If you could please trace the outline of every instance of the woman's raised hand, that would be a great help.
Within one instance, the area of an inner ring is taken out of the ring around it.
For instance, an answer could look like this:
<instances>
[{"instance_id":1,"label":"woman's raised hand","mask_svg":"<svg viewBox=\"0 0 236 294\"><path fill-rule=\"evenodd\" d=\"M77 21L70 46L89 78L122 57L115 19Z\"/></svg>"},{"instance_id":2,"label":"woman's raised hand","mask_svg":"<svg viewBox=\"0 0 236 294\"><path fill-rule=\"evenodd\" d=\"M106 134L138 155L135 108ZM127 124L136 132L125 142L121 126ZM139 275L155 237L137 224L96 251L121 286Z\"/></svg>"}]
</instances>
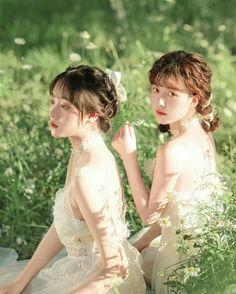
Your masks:
<instances>
[{"instance_id":1,"label":"woman's raised hand","mask_svg":"<svg viewBox=\"0 0 236 294\"><path fill-rule=\"evenodd\" d=\"M120 129L114 136L112 141L112 145L115 150L119 153L122 159L123 159L128 155L136 151L137 148L136 143L136 138L134 130L132 126L129 122L126 122L124 126L120 128Z\"/></svg>"}]
</instances>

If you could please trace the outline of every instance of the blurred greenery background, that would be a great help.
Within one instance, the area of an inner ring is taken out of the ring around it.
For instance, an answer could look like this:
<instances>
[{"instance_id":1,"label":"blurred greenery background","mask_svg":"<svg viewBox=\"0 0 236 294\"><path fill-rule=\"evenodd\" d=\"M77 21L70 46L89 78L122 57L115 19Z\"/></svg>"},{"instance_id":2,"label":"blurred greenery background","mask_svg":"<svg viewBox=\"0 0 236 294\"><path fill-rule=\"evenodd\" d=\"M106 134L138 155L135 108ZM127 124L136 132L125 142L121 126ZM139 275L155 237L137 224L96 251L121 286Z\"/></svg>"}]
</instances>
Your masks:
<instances>
[{"instance_id":1,"label":"blurred greenery background","mask_svg":"<svg viewBox=\"0 0 236 294\"><path fill-rule=\"evenodd\" d=\"M63 185L70 146L65 140L54 140L50 135L48 125L48 107L49 101L48 86L52 78L70 64L88 64L122 71L122 82L128 93L128 100L121 103L120 112L114 119L111 132L106 136L109 145L113 134L125 120L129 119L135 125L139 149L139 157L142 167L145 159L154 157L156 148L165 141L165 137L156 135L156 124L149 105L149 90L147 73L155 59L168 51L182 49L189 51L196 51L204 55L211 65L213 72L213 104L221 119L221 128L215 135L218 158L219 170L227 182L228 190L223 200L225 223L230 222L229 228L220 228L210 241L212 251L202 265L205 269L197 278L193 278L185 288L188 293L233 293L232 287L236 282L235 271L235 219L236 179L235 172L236 100L235 96L236 88L235 78L236 74L236 13L234 0L221 1L217 0L98 0L56 0L0 0L0 107L1 113L0 138L0 246L15 248L21 259L30 257L52 220L51 214L55 192ZM136 232L142 225L134 209L122 164L117 156L127 200L127 221L132 233ZM227 243L222 243L222 236L227 236ZM144 174L146 183L150 184L149 180Z\"/></svg>"}]
</instances>

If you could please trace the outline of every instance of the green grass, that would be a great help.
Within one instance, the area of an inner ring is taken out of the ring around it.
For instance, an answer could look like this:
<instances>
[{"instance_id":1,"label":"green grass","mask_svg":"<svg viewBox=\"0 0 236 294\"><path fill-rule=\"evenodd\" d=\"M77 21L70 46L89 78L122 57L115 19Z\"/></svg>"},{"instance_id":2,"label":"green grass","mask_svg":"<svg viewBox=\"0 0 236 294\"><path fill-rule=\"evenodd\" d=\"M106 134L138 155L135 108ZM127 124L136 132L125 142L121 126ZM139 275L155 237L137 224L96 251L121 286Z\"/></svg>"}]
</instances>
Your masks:
<instances>
[{"instance_id":1,"label":"green grass","mask_svg":"<svg viewBox=\"0 0 236 294\"><path fill-rule=\"evenodd\" d=\"M229 189L222 201L225 207L224 222L230 221L234 225L226 230L217 232L211 240L215 240L222 234L227 237L227 246L219 251L216 242L213 247L214 257L209 261L200 259L200 266L205 269L205 273L185 284L187 293L222 293L227 286L236 283L235 254L235 223L236 185L235 170L236 148L235 144L236 128L235 120L236 110L235 85L236 65L236 34L234 1L204 0L141 0L137 1L119 0L62 1L30 0L0 0L0 104L1 114L0 137L0 246L15 248L22 259L29 258L52 220L51 210L56 190L64 184L66 163L69 155L69 142L51 139L48 128L48 86L53 76L69 65L78 63L70 60L70 53L78 53L81 57L79 63L94 64L103 68L111 68L123 72L122 81L128 92L128 100L121 104L120 111L113 122L112 129L107 138L108 145L113 134L126 119L136 122L142 119L146 122L136 129L139 149L139 158L142 165L145 159L154 156L156 147L163 142L156 135L156 124L150 109L147 73L155 58L167 51L181 49L200 52L207 58L213 70L213 103L221 119L221 128L215 135L218 157L219 169L225 178ZM138 230L142 225L135 211L122 164L117 156L127 200L127 221L132 233ZM91 35L88 40L81 38L80 33L85 30ZM26 44L18 45L14 42L14 38L24 38ZM90 41L98 47L92 50L85 49ZM203 256L211 256L207 243ZM149 180L144 178L148 185Z\"/></svg>"}]
</instances>

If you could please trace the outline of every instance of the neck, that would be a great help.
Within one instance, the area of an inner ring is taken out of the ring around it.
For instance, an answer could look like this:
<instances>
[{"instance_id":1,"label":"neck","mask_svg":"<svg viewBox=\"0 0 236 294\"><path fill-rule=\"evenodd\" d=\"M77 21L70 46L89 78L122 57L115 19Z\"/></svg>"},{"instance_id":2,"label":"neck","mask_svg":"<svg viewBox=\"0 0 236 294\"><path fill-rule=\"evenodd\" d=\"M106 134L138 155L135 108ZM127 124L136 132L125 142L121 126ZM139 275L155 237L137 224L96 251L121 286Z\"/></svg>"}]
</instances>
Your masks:
<instances>
[{"instance_id":1,"label":"neck","mask_svg":"<svg viewBox=\"0 0 236 294\"><path fill-rule=\"evenodd\" d=\"M79 152L88 152L90 151L100 143L104 141L103 140L100 132L98 131L90 131L85 134L81 136L77 137L70 137L69 139L71 143L72 147L72 150L76 150Z\"/></svg>"},{"instance_id":2,"label":"neck","mask_svg":"<svg viewBox=\"0 0 236 294\"><path fill-rule=\"evenodd\" d=\"M194 129L198 126L200 126L200 124L197 118L195 116L188 120L180 121L170 124L170 131L174 137L178 137L185 133L190 131Z\"/></svg>"}]
</instances>

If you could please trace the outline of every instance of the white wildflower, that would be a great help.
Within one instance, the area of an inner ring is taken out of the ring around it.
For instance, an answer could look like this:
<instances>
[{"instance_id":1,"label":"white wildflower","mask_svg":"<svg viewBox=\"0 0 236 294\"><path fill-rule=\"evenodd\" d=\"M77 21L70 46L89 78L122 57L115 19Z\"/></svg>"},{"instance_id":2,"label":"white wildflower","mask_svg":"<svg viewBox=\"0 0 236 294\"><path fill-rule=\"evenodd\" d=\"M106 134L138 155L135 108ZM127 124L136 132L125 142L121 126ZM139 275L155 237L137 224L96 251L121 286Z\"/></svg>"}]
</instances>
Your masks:
<instances>
[{"instance_id":1,"label":"white wildflower","mask_svg":"<svg viewBox=\"0 0 236 294\"><path fill-rule=\"evenodd\" d=\"M165 1L171 4L175 4L175 0L167 0Z\"/></svg>"},{"instance_id":2,"label":"white wildflower","mask_svg":"<svg viewBox=\"0 0 236 294\"><path fill-rule=\"evenodd\" d=\"M203 39L201 40L200 38L199 43L199 45L204 48L207 48L209 46L209 42L207 40Z\"/></svg>"},{"instance_id":3,"label":"white wildflower","mask_svg":"<svg viewBox=\"0 0 236 294\"><path fill-rule=\"evenodd\" d=\"M16 243L19 245L21 245L23 240L22 239L21 237L17 237L16 239Z\"/></svg>"},{"instance_id":4,"label":"white wildflower","mask_svg":"<svg viewBox=\"0 0 236 294\"><path fill-rule=\"evenodd\" d=\"M3 224L2 227L2 233L5 233L7 236L10 230L10 225L7 225Z\"/></svg>"},{"instance_id":5,"label":"white wildflower","mask_svg":"<svg viewBox=\"0 0 236 294\"><path fill-rule=\"evenodd\" d=\"M226 30L226 25L223 24L218 27L218 31L222 31L221 32Z\"/></svg>"},{"instance_id":6,"label":"white wildflower","mask_svg":"<svg viewBox=\"0 0 236 294\"><path fill-rule=\"evenodd\" d=\"M192 26L191 26L188 24L184 24L183 27L184 30L187 31L192 31Z\"/></svg>"},{"instance_id":7,"label":"white wildflower","mask_svg":"<svg viewBox=\"0 0 236 294\"><path fill-rule=\"evenodd\" d=\"M83 39L89 39L90 37L89 33L86 31L84 31L80 33L79 36Z\"/></svg>"},{"instance_id":8,"label":"white wildflower","mask_svg":"<svg viewBox=\"0 0 236 294\"><path fill-rule=\"evenodd\" d=\"M86 47L86 49L91 50L93 50L97 48L97 46L93 43L91 42L90 41Z\"/></svg>"},{"instance_id":9,"label":"white wildflower","mask_svg":"<svg viewBox=\"0 0 236 294\"><path fill-rule=\"evenodd\" d=\"M5 170L4 175L7 176L12 176L14 173L13 169L10 167L9 167Z\"/></svg>"},{"instance_id":10,"label":"white wildflower","mask_svg":"<svg viewBox=\"0 0 236 294\"><path fill-rule=\"evenodd\" d=\"M184 269L184 283L186 283L186 282L190 277L194 277L198 276L199 272L200 272L200 268L198 267L188 267Z\"/></svg>"},{"instance_id":11,"label":"white wildflower","mask_svg":"<svg viewBox=\"0 0 236 294\"><path fill-rule=\"evenodd\" d=\"M225 190L226 192L227 188L228 187L225 187L222 183L218 182L220 183L216 183L214 186L213 191L215 195L221 197L219 196L223 196Z\"/></svg>"},{"instance_id":12,"label":"white wildflower","mask_svg":"<svg viewBox=\"0 0 236 294\"><path fill-rule=\"evenodd\" d=\"M21 68L24 70L31 70L32 69L32 65L28 64L22 64Z\"/></svg>"},{"instance_id":13,"label":"white wildflower","mask_svg":"<svg viewBox=\"0 0 236 294\"><path fill-rule=\"evenodd\" d=\"M138 119L138 120L131 124L133 124L133 125L138 127L142 126L145 122L146 121L142 119Z\"/></svg>"},{"instance_id":14,"label":"white wildflower","mask_svg":"<svg viewBox=\"0 0 236 294\"><path fill-rule=\"evenodd\" d=\"M158 221L159 225L163 228L167 228L171 226L171 224L170 217L168 216L166 217L160 218Z\"/></svg>"},{"instance_id":15,"label":"white wildflower","mask_svg":"<svg viewBox=\"0 0 236 294\"><path fill-rule=\"evenodd\" d=\"M24 192L27 194L33 194L33 192L34 192L32 188L26 188Z\"/></svg>"},{"instance_id":16,"label":"white wildflower","mask_svg":"<svg viewBox=\"0 0 236 294\"><path fill-rule=\"evenodd\" d=\"M81 60L81 57L78 53L72 52L69 57L70 60L73 61L77 62Z\"/></svg>"},{"instance_id":17,"label":"white wildflower","mask_svg":"<svg viewBox=\"0 0 236 294\"><path fill-rule=\"evenodd\" d=\"M26 42L25 39L18 37L14 39L14 43L18 45L25 45Z\"/></svg>"}]
</instances>

